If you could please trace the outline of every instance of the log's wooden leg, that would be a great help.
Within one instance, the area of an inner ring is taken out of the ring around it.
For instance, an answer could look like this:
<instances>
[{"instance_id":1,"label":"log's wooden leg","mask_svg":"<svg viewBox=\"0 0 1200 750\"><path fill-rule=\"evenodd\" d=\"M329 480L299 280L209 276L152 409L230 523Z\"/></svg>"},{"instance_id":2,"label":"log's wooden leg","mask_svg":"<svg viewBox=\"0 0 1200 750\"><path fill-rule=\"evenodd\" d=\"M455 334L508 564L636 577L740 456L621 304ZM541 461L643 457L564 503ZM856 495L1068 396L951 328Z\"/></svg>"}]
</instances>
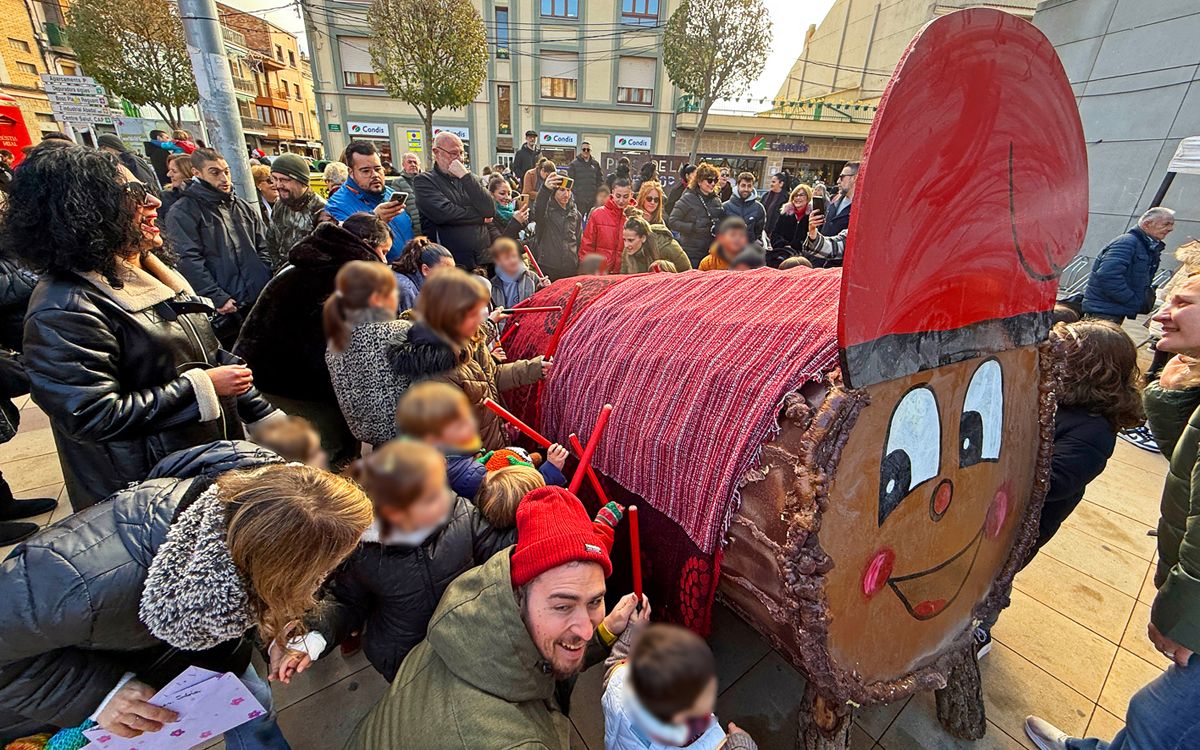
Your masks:
<instances>
[{"instance_id":1,"label":"log's wooden leg","mask_svg":"<svg viewBox=\"0 0 1200 750\"><path fill-rule=\"evenodd\" d=\"M946 687L935 691L937 716L944 729L954 737L966 740L977 740L983 737L986 731L986 720L979 666L975 657L973 643L962 649L956 655L948 675Z\"/></svg>"},{"instance_id":2,"label":"log's wooden leg","mask_svg":"<svg viewBox=\"0 0 1200 750\"><path fill-rule=\"evenodd\" d=\"M804 698L801 705L799 735L797 745L798 750L848 750L850 743L850 732L853 721L852 709L848 704L828 698L810 686L806 686Z\"/></svg>"}]
</instances>

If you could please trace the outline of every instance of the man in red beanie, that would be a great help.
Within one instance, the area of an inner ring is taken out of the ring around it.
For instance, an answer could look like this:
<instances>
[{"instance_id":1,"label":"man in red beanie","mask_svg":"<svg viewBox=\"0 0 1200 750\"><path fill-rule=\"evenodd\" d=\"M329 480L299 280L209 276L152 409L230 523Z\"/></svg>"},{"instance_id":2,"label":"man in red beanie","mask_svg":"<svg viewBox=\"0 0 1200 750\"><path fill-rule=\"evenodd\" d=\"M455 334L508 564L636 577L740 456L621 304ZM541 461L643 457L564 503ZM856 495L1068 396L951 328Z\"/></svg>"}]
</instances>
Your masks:
<instances>
[{"instance_id":1,"label":"man in red beanie","mask_svg":"<svg viewBox=\"0 0 1200 750\"><path fill-rule=\"evenodd\" d=\"M621 508L610 502L593 521L575 496L560 487L543 487L528 494L517 508L518 542L455 580L446 591L430 623L426 639L408 655L388 692L361 723L346 748L439 748L540 747L570 750L569 698L575 676L586 667L601 662L630 621L649 617L648 603L636 614L634 595L629 594L605 617L605 579L611 572L612 527L621 519Z\"/></svg>"}]
</instances>

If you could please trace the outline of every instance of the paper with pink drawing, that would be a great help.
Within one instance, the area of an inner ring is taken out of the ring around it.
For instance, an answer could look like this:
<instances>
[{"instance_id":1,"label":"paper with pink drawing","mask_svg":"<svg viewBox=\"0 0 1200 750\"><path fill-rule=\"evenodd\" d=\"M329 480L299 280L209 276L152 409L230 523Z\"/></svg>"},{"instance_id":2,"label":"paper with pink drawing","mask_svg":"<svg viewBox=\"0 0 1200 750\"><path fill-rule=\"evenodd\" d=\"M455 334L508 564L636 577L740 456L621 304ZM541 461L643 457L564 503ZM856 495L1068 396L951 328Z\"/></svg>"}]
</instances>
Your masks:
<instances>
[{"instance_id":1,"label":"paper with pink drawing","mask_svg":"<svg viewBox=\"0 0 1200 750\"><path fill-rule=\"evenodd\" d=\"M184 750L208 742L226 731L265 714L265 709L236 675L229 673L222 674L196 667L189 667L154 696L149 702L173 710L179 714L179 721L165 726L162 730L130 739L123 738L98 727L83 732L95 748L105 750Z\"/></svg>"}]
</instances>

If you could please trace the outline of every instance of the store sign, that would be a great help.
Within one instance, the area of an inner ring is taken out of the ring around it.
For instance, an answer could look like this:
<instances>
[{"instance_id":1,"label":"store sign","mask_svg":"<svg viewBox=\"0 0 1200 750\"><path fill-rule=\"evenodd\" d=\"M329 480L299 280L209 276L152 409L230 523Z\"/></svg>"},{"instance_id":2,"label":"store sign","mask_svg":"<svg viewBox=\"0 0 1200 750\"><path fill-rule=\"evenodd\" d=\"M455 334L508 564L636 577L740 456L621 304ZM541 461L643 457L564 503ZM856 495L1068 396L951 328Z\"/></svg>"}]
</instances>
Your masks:
<instances>
[{"instance_id":1,"label":"store sign","mask_svg":"<svg viewBox=\"0 0 1200 750\"><path fill-rule=\"evenodd\" d=\"M470 135L469 128L465 127L452 127L434 126L432 131L434 136L435 136L442 132L448 132L457 136L465 142L470 140Z\"/></svg>"},{"instance_id":2,"label":"store sign","mask_svg":"<svg viewBox=\"0 0 1200 750\"><path fill-rule=\"evenodd\" d=\"M327 125L329 132L341 132L342 128L341 123L332 123L332 122Z\"/></svg>"},{"instance_id":3,"label":"store sign","mask_svg":"<svg viewBox=\"0 0 1200 750\"><path fill-rule=\"evenodd\" d=\"M767 137L759 135L751 137L748 144L751 151L759 151L768 150L776 152L805 153L810 150L809 144L801 140L793 142L785 141L769 141Z\"/></svg>"},{"instance_id":4,"label":"store sign","mask_svg":"<svg viewBox=\"0 0 1200 750\"><path fill-rule=\"evenodd\" d=\"M541 132L539 138L540 145L553 147L562 146L575 147L578 142L578 137L576 133L551 132Z\"/></svg>"},{"instance_id":5,"label":"store sign","mask_svg":"<svg viewBox=\"0 0 1200 750\"><path fill-rule=\"evenodd\" d=\"M389 137L389 126L385 123L348 122L349 135L363 137L380 137L385 138Z\"/></svg>"},{"instance_id":6,"label":"store sign","mask_svg":"<svg viewBox=\"0 0 1200 750\"><path fill-rule=\"evenodd\" d=\"M422 150L423 135L421 130L407 129L405 132L409 152L421 152Z\"/></svg>"},{"instance_id":7,"label":"store sign","mask_svg":"<svg viewBox=\"0 0 1200 750\"><path fill-rule=\"evenodd\" d=\"M617 135L614 140L615 150L651 151L652 141L651 137L645 136L639 136Z\"/></svg>"}]
</instances>

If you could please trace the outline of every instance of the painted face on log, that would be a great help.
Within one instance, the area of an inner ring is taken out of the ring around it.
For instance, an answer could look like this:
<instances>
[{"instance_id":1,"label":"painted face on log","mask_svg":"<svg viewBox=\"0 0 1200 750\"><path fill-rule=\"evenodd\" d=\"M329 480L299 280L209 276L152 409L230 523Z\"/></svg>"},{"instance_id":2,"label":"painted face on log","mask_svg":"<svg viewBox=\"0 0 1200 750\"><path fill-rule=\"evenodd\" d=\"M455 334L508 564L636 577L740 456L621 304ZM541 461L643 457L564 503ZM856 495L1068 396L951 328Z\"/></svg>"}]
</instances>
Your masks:
<instances>
[{"instance_id":1,"label":"painted face on log","mask_svg":"<svg viewBox=\"0 0 1200 750\"><path fill-rule=\"evenodd\" d=\"M825 550L835 565L829 576L829 646L838 663L861 673L864 681L892 678L920 665L924 657L944 651L947 641L960 633L1006 560L1028 502L1038 444L1038 403L1028 395L1037 392L1039 378L1037 349L1028 347L970 360L867 387L871 403L861 411L842 454L821 529Z\"/></svg>"}]
</instances>

